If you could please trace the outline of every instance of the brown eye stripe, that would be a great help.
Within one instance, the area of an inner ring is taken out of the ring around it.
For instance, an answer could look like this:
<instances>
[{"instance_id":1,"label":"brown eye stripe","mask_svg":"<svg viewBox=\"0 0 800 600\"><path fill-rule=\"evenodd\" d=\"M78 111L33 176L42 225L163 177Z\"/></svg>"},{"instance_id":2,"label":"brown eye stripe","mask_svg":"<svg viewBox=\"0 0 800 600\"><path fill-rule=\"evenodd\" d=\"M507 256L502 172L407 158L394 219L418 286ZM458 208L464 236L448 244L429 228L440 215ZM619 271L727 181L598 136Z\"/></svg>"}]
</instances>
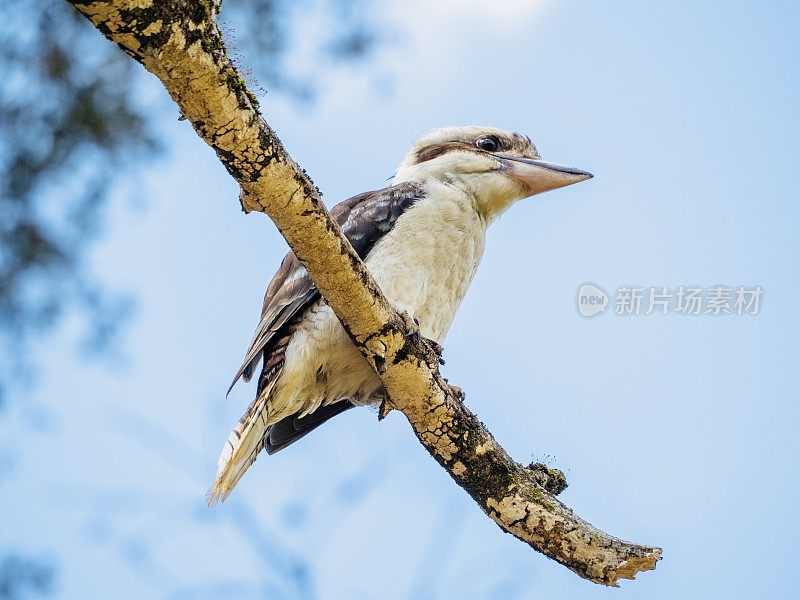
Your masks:
<instances>
[{"instance_id":1,"label":"brown eye stripe","mask_svg":"<svg viewBox=\"0 0 800 600\"><path fill-rule=\"evenodd\" d=\"M432 144L419 149L416 154L416 159L415 163L418 164L432 160L450 151L457 150L471 149L472 145L468 143L459 141L455 141L438 144Z\"/></svg>"}]
</instances>

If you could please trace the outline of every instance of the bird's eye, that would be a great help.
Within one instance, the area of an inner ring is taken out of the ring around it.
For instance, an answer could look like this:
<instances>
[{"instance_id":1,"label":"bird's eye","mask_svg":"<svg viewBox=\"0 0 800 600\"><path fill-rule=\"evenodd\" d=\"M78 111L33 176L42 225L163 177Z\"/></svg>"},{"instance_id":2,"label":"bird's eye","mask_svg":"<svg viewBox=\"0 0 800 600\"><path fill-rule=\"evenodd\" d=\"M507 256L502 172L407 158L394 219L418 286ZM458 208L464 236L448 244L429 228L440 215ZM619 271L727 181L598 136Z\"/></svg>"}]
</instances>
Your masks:
<instances>
[{"instance_id":1,"label":"bird's eye","mask_svg":"<svg viewBox=\"0 0 800 600\"><path fill-rule=\"evenodd\" d=\"M480 149L489 152L494 152L498 150L500 146L500 144L497 138L493 136L486 137L480 138L476 141L476 146Z\"/></svg>"}]
</instances>

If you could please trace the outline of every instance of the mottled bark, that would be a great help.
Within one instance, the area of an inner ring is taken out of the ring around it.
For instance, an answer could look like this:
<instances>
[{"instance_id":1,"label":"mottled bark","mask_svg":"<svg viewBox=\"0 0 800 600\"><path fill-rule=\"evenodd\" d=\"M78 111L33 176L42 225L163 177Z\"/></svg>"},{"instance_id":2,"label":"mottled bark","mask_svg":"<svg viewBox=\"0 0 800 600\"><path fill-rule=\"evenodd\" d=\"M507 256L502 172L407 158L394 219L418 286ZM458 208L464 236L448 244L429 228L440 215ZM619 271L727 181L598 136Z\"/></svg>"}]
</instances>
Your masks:
<instances>
[{"instance_id":1,"label":"mottled bark","mask_svg":"<svg viewBox=\"0 0 800 600\"><path fill-rule=\"evenodd\" d=\"M99 30L159 78L200 137L213 148L228 171L240 185L243 210L265 212L273 220L355 342L379 374L390 398L382 413L390 406L403 412L426 449L501 528L589 580L608 585L654 567L662 550L633 544L612 537L582 520L553 496L567 486L562 474L541 465L523 466L513 460L462 402L461 391L448 385L438 372L438 350L417 334L413 323L390 306L366 269L328 214L313 183L291 158L259 112L258 104L230 61L215 20L218 6L212 1L88 0L72 2Z\"/></svg>"}]
</instances>

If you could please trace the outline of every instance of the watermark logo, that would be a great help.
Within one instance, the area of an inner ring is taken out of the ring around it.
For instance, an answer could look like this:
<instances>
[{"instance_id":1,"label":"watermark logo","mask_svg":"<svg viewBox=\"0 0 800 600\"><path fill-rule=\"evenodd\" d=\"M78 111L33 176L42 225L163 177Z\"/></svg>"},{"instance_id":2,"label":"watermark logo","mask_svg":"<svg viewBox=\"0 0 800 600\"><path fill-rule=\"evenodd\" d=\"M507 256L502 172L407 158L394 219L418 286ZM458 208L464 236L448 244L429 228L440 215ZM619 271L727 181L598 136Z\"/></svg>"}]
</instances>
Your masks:
<instances>
[{"instance_id":1,"label":"watermark logo","mask_svg":"<svg viewBox=\"0 0 800 600\"><path fill-rule=\"evenodd\" d=\"M577 308L580 315L587 318L598 315L605 311L609 303L609 298L607 294L603 289L596 285L591 283L585 283L579 287L577 295Z\"/></svg>"},{"instance_id":2,"label":"watermark logo","mask_svg":"<svg viewBox=\"0 0 800 600\"><path fill-rule=\"evenodd\" d=\"M696 286L681 286L674 288L663 286L648 287L626 286L618 287L614 295L613 314L620 316L633 316L657 314L665 315L672 314L687 316L695 316L756 315L760 313L764 294L762 286L747 287L743 286L730 287L719 285L704 288ZM591 317L604 313L609 305L609 295L600 287L591 283L584 283L578 289L576 301L579 314L584 317Z\"/></svg>"}]
</instances>

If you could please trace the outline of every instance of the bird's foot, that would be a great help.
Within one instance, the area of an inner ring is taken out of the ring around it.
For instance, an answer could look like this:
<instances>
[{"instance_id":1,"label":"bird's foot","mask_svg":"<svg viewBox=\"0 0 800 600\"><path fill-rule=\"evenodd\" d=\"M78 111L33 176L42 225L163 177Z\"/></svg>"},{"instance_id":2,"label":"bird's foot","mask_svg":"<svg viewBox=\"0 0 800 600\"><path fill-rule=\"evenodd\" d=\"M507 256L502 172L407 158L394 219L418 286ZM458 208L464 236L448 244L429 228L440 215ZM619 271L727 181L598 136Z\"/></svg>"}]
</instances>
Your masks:
<instances>
[{"instance_id":1,"label":"bird's foot","mask_svg":"<svg viewBox=\"0 0 800 600\"><path fill-rule=\"evenodd\" d=\"M420 342L426 346L428 353L434 357L436 363L443 365L446 364L442 356L444 351L443 346L436 341L425 337L421 335L419 321L405 311L401 311L400 315L404 322L407 332L406 337L415 342Z\"/></svg>"},{"instance_id":2,"label":"bird's foot","mask_svg":"<svg viewBox=\"0 0 800 600\"><path fill-rule=\"evenodd\" d=\"M459 400L463 402L465 400L466 396L465 392L459 387L454 385L449 385L450 389L455 395Z\"/></svg>"},{"instance_id":3,"label":"bird's foot","mask_svg":"<svg viewBox=\"0 0 800 600\"><path fill-rule=\"evenodd\" d=\"M410 338L413 337L417 338L421 337L420 330L420 324L418 320L414 317L410 315L407 311L400 311L399 315L403 321L407 331L406 336Z\"/></svg>"},{"instance_id":4,"label":"bird's foot","mask_svg":"<svg viewBox=\"0 0 800 600\"><path fill-rule=\"evenodd\" d=\"M459 387L455 385L449 383L449 381L447 378L443 378L445 383L450 390L456 397L458 399L463 402L466 398L465 392Z\"/></svg>"}]
</instances>

